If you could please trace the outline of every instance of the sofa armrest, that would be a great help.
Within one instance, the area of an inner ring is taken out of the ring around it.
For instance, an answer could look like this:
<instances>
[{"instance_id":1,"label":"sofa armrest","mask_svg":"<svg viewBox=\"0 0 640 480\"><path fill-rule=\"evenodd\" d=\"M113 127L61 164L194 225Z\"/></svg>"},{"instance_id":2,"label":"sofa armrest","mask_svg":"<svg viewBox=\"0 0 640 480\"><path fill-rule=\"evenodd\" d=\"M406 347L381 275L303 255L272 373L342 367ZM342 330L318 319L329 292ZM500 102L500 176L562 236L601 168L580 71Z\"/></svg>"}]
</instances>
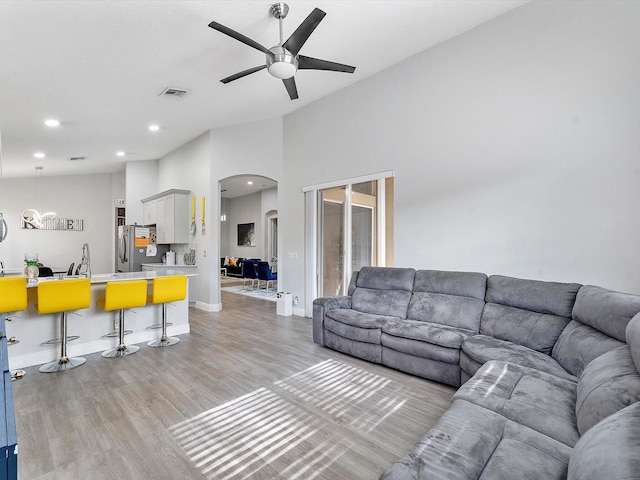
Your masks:
<instances>
[{"instance_id":1,"label":"sofa armrest","mask_svg":"<svg viewBox=\"0 0 640 480\"><path fill-rule=\"evenodd\" d=\"M333 297L322 297L318 298L313 301L313 341L319 345L324 346L324 330L323 325L325 313L330 310L335 309L351 309L351 296L335 296Z\"/></svg>"}]
</instances>

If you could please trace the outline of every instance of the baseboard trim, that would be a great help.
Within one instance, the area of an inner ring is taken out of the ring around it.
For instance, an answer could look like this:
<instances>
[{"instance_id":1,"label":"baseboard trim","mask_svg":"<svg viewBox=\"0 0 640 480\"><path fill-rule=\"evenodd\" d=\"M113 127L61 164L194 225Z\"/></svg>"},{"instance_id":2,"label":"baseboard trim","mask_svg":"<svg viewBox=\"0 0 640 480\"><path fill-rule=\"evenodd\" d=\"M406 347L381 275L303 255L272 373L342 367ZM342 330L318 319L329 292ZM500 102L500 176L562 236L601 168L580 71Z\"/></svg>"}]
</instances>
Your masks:
<instances>
[{"instance_id":1,"label":"baseboard trim","mask_svg":"<svg viewBox=\"0 0 640 480\"><path fill-rule=\"evenodd\" d=\"M195 305L195 308L209 312L218 312L222 310L222 304L220 303L214 304L210 304L203 302L197 301Z\"/></svg>"}]
</instances>

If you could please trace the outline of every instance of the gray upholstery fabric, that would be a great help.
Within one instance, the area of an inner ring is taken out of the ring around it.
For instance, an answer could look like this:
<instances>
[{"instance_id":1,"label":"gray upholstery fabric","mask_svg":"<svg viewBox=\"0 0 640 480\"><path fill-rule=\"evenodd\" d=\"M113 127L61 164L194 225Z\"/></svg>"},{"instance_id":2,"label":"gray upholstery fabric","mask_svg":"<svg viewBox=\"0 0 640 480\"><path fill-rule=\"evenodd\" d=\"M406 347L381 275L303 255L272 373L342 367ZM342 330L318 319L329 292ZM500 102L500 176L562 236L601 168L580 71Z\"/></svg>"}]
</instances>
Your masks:
<instances>
[{"instance_id":1,"label":"gray upholstery fabric","mask_svg":"<svg viewBox=\"0 0 640 480\"><path fill-rule=\"evenodd\" d=\"M489 361L483 365L477 373L454 394L454 400L461 399L486 408L572 447L579 438L575 412L577 385L575 381L568 380L534 369L515 364L496 361Z\"/></svg>"},{"instance_id":2,"label":"gray upholstery fabric","mask_svg":"<svg viewBox=\"0 0 640 480\"><path fill-rule=\"evenodd\" d=\"M399 319L397 317L369 314L352 310L336 309L327 311L324 322L325 329L343 337L363 342L381 344L381 329L383 325Z\"/></svg>"},{"instance_id":3,"label":"gray upholstery fabric","mask_svg":"<svg viewBox=\"0 0 640 480\"><path fill-rule=\"evenodd\" d=\"M339 309L351 309L351 297L347 296L341 296L339 297L322 297L313 300L313 322L312 326L313 330L313 339L314 343L324 346L324 323L325 313L329 310L338 308Z\"/></svg>"},{"instance_id":4,"label":"gray upholstery fabric","mask_svg":"<svg viewBox=\"0 0 640 480\"><path fill-rule=\"evenodd\" d=\"M352 299L352 309L365 313L385 315L393 316L401 318L406 318L409 303L411 296L411 292L396 290L382 290L368 289L359 287L353 292Z\"/></svg>"},{"instance_id":5,"label":"gray upholstery fabric","mask_svg":"<svg viewBox=\"0 0 640 480\"><path fill-rule=\"evenodd\" d=\"M640 372L640 313L637 313L632 319L627 326L626 333L626 340L628 345L630 349L630 352L637 370Z\"/></svg>"},{"instance_id":6,"label":"gray upholstery fabric","mask_svg":"<svg viewBox=\"0 0 640 480\"><path fill-rule=\"evenodd\" d=\"M490 479L495 480L510 479L543 479L548 480L565 479L571 448L535 431L511 421L499 414L462 400L455 400L452 405L421 440L404 456L395 463L381 476L380 480L462 480Z\"/></svg>"},{"instance_id":7,"label":"gray upholstery fabric","mask_svg":"<svg viewBox=\"0 0 640 480\"><path fill-rule=\"evenodd\" d=\"M460 348L451 348L437 345L419 340L415 340L396 336L388 334L382 331L381 342L383 346L397 351L407 353L419 357L432 359L453 364L459 364Z\"/></svg>"},{"instance_id":8,"label":"gray upholstery fabric","mask_svg":"<svg viewBox=\"0 0 640 480\"><path fill-rule=\"evenodd\" d=\"M383 332L396 337L417 340L431 344L456 349L460 349L462 342L466 339L473 335L473 332L440 324L411 320L403 320L405 321L385 324L383 327Z\"/></svg>"},{"instance_id":9,"label":"gray upholstery fabric","mask_svg":"<svg viewBox=\"0 0 640 480\"><path fill-rule=\"evenodd\" d=\"M407 317L412 319L426 321L470 330L476 333L479 331L480 316L484 305L484 296L486 288L486 275L479 273L434 271L430 270L418 270L415 276L414 288Z\"/></svg>"},{"instance_id":10,"label":"gray upholstery fabric","mask_svg":"<svg viewBox=\"0 0 640 480\"><path fill-rule=\"evenodd\" d=\"M411 295L415 273L415 269L405 268L375 267L362 267L355 281L356 286L352 294L352 309L365 313L387 315L406 318L407 311Z\"/></svg>"},{"instance_id":11,"label":"gray upholstery fabric","mask_svg":"<svg viewBox=\"0 0 640 480\"><path fill-rule=\"evenodd\" d=\"M484 305L484 301L472 298L436 293L414 292L411 298L407 315L408 318L418 320L441 324L469 330L476 334L479 331L480 319Z\"/></svg>"},{"instance_id":12,"label":"gray upholstery fabric","mask_svg":"<svg viewBox=\"0 0 640 480\"><path fill-rule=\"evenodd\" d=\"M620 341L625 342L625 330L630 319L640 311L640 295L621 293L594 286L583 286L578 293L573 312L573 319L590 326Z\"/></svg>"},{"instance_id":13,"label":"gray upholstery fabric","mask_svg":"<svg viewBox=\"0 0 640 480\"><path fill-rule=\"evenodd\" d=\"M458 363L445 362L430 358L426 358L399 351L383 346L382 352L382 364L392 368L424 378L457 387L460 385L460 374L461 370ZM383 335L383 344L384 346L384 333ZM456 354L460 350L455 350Z\"/></svg>"},{"instance_id":14,"label":"gray upholstery fabric","mask_svg":"<svg viewBox=\"0 0 640 480\"><path fill-rule=\"evenodd\" d=\"M571 320L568 318L555 315L535 312L518 308L491 303L487 303L482 313L480 333L511 342L545 353L550 353L562 331Z\"/></svg>"},{"instance_id":15,"label":"gray upholstery fabric","mask_svg":"<svg viewBox=\"0 0 640 480\"><path fill-rule=\"evenodd\" d=\"M379 344L366 343L342 337L328 330L325 333L325 345L329 348L342 352L349 355L375 363L382 363L382 346Z\"/></svg>"},{"instance_id":16,"label":"gray upholstery fabric","mask_svg":"<svg viewBox=\"0 0 640 480\"><path fill-rule=\"evenodd\" d=\"M412 292L416 269L408 268L380 267L371 267L365 266L360 269L356 282L357 288L362 288L380 290L400 290Z\"/></svg>"},{"instance_id":17,"label":"gray upholstery fabric","mask_svg":"<svg viewBox=\"0 0 640 480\"><path fill-rule=\"evenodd\" d=\"M640 479L640 403L635 403L610 416L590 429L576 444L569 463L567 480L627 480Z\"/></svg>"},{"instance_id":18,"label":"gray upholstery fabric","mask_svg":"<svg viewBox=\"0 0 640 480\"><path fill-rule=\"evenodd\" d=\"M521 279L498 275L493 275L488 278L487 285L486 302L494 303L536 312L564 317L570 317L577 293L580 288L580 284L550 282Z\"/></svg>"},{"instance_id":19,"label":"gray upholstery fabric","mask_svg":"<svg viewBox=\"0 0 640 480\"><path fill-rule=\"evenodd\" d=\"M510 362L533 368L570 380L577 380L575 376L568 372L556 361L548 355L536 351L511 342L484 335L476 335L464 341L462 345L461 366L468 374L473 375L476 371L469 371L462 362L462 356L466 354L471 359L479 364L483 364L490 360L497 360Z\"/></svg>"},{"instance_id":20,"label":"gray upholstery fabric","mask_svg":"<svg viewBox=\"0 0 640 480\"><path fill-rule=\"evenodd\" d=\"M562 332L552 351L552 356L562 367L575 376L580 376L586 365L591 361L606 352L623 345L623 342L617 340L589 326L576 321L572 320Z\"/></svg>"},{"instance_id":21,"label":"gray upholstery fabric","mask_svg":"<svg viewBox=\"0 0 640 480\"><path fill-rule=\"evenodd\" d=\"M581 435L585 434L591 427L601 420L631 404L640 401L640 375L635 366L628 345L623 345L596 358L586 366L579 380L577 390L577 399L575 407L577 420L577 425Z\"/></svg>"},{"instance_id":22,"label":"gray upholstery fabric","mask_svg":"<svg viewBox=\"0 0 640 480\"><path fill-rule=\"evenodd\" d=\"M351 296L355 290L359 273L359 271L352 272L352 276L350 282L348 286L347 295Z\"/></svg>"},{"instance_id":23,"label":"gray upholstery fabric","mask_svg":"<svg viewBox=\"0 0 640 480\"><path fill-rule=\"evenodd\" d=\"M464 297L473 298L484 301L486 290L487 275L483 273L465 272L454 272L430 270L417 270L415 277L413 292L419 292L436 293Z\"/></svg>"}]
</instances>

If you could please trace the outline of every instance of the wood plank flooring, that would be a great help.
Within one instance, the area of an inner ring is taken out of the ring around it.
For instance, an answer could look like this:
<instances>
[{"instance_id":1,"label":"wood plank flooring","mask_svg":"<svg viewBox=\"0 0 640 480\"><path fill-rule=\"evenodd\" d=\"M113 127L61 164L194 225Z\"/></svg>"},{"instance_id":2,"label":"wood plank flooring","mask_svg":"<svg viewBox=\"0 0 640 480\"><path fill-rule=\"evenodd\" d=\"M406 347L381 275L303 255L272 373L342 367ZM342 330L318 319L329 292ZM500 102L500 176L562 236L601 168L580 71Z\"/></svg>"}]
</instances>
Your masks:
<instances>
[{"instance_id":1,"label":"wood plank flooring","mask_svg":"<svg viewBox=\"0 0 640 480\"><path fill-rule=\"evenodd\" d=\"M191 332L175 346L152 349L143 344L136 355L108 360L97 354L87 355L87 364L64 373L42 374L34 367L27 368L25 378L13 383L19 446L19 476L20 480L205 479L375 479L418 440L449 405L454 389L319 347L312 342L311 318L277 316L275 303L222 292L223 312L211 313L190 309Z\"/></svg>"}]
</instances>

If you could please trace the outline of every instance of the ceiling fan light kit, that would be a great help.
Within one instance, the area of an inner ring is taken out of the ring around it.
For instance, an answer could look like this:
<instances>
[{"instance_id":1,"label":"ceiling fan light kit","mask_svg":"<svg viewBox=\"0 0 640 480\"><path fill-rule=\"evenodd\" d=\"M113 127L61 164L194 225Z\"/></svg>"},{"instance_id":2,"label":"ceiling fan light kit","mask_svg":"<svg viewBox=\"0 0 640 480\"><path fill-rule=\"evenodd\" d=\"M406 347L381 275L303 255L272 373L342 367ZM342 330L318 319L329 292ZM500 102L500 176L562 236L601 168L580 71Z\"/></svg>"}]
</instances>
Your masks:
<instances>
[{"instance_id":1,"label":"ceiling fan light kit","mask_svg":"<svg viewBox=\"0 0 640 480\"><path fill-rule=\"evenodd\" d=\"M279 22L280 41L278 45L268 49L250 38L214 21L210 22L209 27L227 35L251 47L261 51L266 55L265 64L250 68L225 78L220 81L225 84L256 72L265 69L274 77L282 80L291 100L297 99L298 95L294 76L298 69L322 70L349 73L355 72L355 67L301 55L297 54L326 14L326 13L316 7L287 40L283 43L283 29L282 20L287 16L289 9L287 3L274 3L270 8L270 12Z\"/></svg>"}]
</instances>

